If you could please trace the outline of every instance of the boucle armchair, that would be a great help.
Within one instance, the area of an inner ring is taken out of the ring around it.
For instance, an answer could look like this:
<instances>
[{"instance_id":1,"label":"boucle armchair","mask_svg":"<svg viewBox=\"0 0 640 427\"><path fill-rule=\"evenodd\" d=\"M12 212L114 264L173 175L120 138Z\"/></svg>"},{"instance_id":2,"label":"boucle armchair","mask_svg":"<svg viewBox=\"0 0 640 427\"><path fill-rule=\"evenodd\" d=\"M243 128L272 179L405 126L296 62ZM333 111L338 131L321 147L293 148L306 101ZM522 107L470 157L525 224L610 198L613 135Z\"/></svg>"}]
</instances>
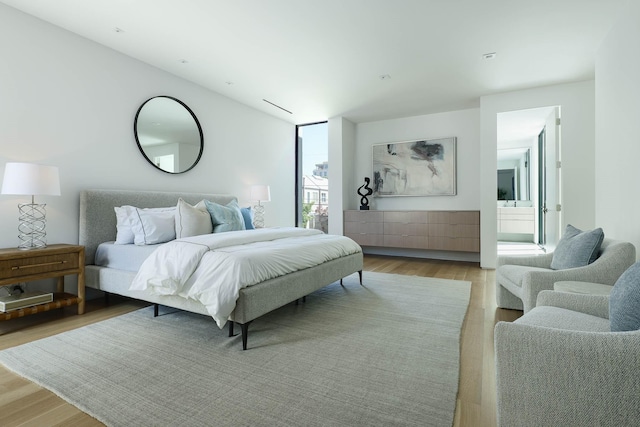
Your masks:
<instances>
[{"instance_id":1,"label":"boucle armchair","mask_svg":"<svg viewBox=\"0 0 640 427\"><path fill-rule=\"evenodd\" d=\"M622 273L636 261L636 249L631 243L604 238L600 247L598 258L593 262L585 266L558 270L551 269L554 253L532 256L502 256L498 257L496 273L496 300L498 307L502 308L522 310L526 313L535 307L538 294L544 290L552 290L555 282L562 281L572 281L593 282L613 286Z\"/></svg>"},{"instance_id":2,"label":"boucle armchair","mask_svg":"<svg viewBox=\"0 0 640 427\"><path fill-rule=\"evenodd\" d=\"M536 307L513 323L498 322L494 330L496 367L497 411L498 425L512 427L529 426L623 426L638 425L640 414L638 399L640 395L640 331L610 332L608 296L542 291L539 296Z\"/></svg>"}]
</instances>

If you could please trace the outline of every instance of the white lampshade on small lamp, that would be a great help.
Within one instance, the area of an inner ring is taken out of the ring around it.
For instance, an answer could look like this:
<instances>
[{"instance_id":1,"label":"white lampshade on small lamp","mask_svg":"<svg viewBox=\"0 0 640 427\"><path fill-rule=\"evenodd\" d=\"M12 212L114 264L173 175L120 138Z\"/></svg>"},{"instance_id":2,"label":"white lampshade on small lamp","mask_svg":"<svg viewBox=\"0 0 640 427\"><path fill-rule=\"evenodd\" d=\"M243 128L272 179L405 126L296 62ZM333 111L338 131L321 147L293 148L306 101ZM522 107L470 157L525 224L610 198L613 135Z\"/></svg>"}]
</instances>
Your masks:
<instances>
[{"instance_id":1,"label":"white lampshade on small lamp","mask_svg":"<svg viewBox=\"0 0 640 427\"><path fill-rule=\"evenodd\" d=\"M21 242L18 249L32 249L46 246L46 215L45 204L35 204L35 195L47 195L60 196L59 172L57 167L27 163L15 163L11 162L6 164L2 186L1 193L9 195L31 195L31 203L18 205L19 211L19 238Z\"/></svg>"},{"instance_id":2,"label":"white lampshade on small lamp","mask_svg":"<svg viewBox=\"0 0 640 427\"><path fill-rule=\"evenodd\" d=\"M250 199L253 201L258 201L257 205L253 205L254 215L254 219L253 224L255 228L264 228L264 206L262 206L261 202L266 202L270 201L270 187L267 185L251 185Z\"/></svg>"}]
</instances>

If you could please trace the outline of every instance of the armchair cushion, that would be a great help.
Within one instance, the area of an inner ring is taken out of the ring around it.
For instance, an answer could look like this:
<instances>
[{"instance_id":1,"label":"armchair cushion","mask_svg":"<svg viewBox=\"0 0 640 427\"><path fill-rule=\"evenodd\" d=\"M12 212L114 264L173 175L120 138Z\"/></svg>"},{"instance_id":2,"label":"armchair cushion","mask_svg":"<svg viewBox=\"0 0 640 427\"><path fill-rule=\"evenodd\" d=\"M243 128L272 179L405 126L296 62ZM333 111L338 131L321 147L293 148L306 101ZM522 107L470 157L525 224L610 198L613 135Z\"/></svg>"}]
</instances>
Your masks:
<instances>
[{"instance_id":1,"label":"armchair cushion","mask_svg":"<svg viewBox=\"0 0 640 427\"><path fill-rule=\"evenodd\" d=\"M593 262L597 258L604 236L603 228L598 228L588 231L583 231L569 224L567 225L564 233L553 253L553 258L551 264L551 268L555 270L565 269L585 266Z\"/></svg>"},{"instance_id":2,"label":"armchair cushion","mask_svg":"<svg viewBox=\"0 0 640 427\"><path fill-rule=\"evenodd\" d=\"M640 262L636 262L624 272L616 282L611 292L610 298L609 315L612 332L631 331L640 329Z\"/></svg>"}]
</instances>

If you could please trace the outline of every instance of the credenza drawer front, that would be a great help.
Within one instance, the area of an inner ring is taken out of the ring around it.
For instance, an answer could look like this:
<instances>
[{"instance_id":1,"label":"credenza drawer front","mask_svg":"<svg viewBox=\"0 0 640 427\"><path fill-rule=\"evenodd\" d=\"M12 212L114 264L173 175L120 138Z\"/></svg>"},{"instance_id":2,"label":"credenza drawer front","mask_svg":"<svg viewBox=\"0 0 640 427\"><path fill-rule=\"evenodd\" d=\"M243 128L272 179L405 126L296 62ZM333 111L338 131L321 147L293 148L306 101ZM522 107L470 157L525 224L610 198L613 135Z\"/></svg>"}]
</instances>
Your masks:
<instances>
[{"instance_id":1,"label":"credenza drawer front","mask_svg":"<svg viewBox=\"0 0 640 427\"><path fill-rule=\"evenodd\" d=\"M392 223L384 222L384 235L405 235L426 236L428 232L428 224L410 223Z\"/></svg>"},{"instance_id":2,"label":"credenza drawer front","mask_svg":"<svg viewBox=\"0 0 640 427\"><path fill-rule=\"evenodd\" d=\"M384 246L384 239L382 234L349 234L345 233L345 236L350 238L360 245L363 246Z\"/></svg>"},{"instance_id":3,"label":"credenza drawer front","mask_svg":"<svg viewBox=\"0 0 640 427\"><path fill-rule=\"evenodd\" d=\"M429 237L430 249L437 250L454 251L475 252L479 252L480 248L480 240L471 238L454 238L441 236L439 237Z\"/></svg>"},{"instance_id":4,"label":"credenza drawer front","mask_svg":"<svg viewBox=\"0 0 640 427\"><path fill-rule=\"evenodd\" d=\"M428 220L426 212L416 211L384 211L384 223L419 223L426 224Z\"/></svg>"},{"instance_id":5,"label":"credenza drawer front","mask_svg":"<svg viewBox=\"0 0 640 427\"><path fill-rule=\"evenodd\" d=\"M4 260L0 260L0 274L2 278L15 278L37 274L51 272L60 271L78 268L79 257L77 253L66 253L62 254L58 254L33 257L23 259L19 258Z\"/></svg>"},{"instance_id":6,"label":"credenza drawer front","mask_svg":"<svg viewBox=\"0 0 640 427\"><path fill-rule=\"evenodd\" d=\"M450 232L451 237L458 238L472 238L479 239L480 235L480 228L476 225L456 224L458 225L451 225Z\"/></svg>"},{"instance_id":7,"label":"credenza drawer front","mask_svg":"<svg viewBox=\"0 0 640 427\"><path fill-rule=\"evenodd\" d=\"M360 211L350 210L344 212L344 222L374 222L383 223L383 211Z\"/></svg>"},{"instance_id":8,"label":"credenza drawer front","mask_svg":"<svg viewBox=\"0 0 640 427\"><path fill-rule=\"evenodd\" d=\"M480 225L480 215L478 211L429 211L428 214L429 224L449 224L456 225L460 224L475 225Z\"/></svg>"},{"instance_id":9,"label":"credenza drawer front","mask_svg":"<svg viewBox=\"0 0 640 427\"><path fill-rule=\"evenodd\" d=\"M458 224L479 225L480 223L480 213L477 211L456 211L451 213L450 220L449 224Z\"/></svg>"},{"instance_id":10,"label":"credenza drawer front","mask_svg":"<svg viewBox=\"0 0 640 427\"><path fill-rule=\"evenodd\" d=\"M383 234L383 222L345 222L344 227L344 232L347 234Z\"/></svg>"},{"instance_id":11,"label":"credenza drawer front","mask_svg":"<svg viewBox=\"0 0 640 427\"><path fill-rule=\"evenodd\" d=\"M403 248L418 249L426 249L428 246L428 238L425 236L413 236L391 235L384 235L384 246L391 247Z\"/></svg>"},{"instance_id":12,"label":"credenza drawer front","mask_svg":"<svg viewBox=\"0 0 640 427\"><path fill-rule=\"evenodd\" d=\"M451 232L452 226L448 224L429 224L428 227L428 236L451 236Z\"/></svg>"},{"instance_id":13,"label":"credenza drawer front","mask_svg":"<svg viewBox=\"0 0 640 427\"><path fill-rule=\"evenodd\" d=\"M429 211L428 214L428 220L429 224L449 224L450 220L451 212L445 211Z\"/></svg>"}]
</instances>

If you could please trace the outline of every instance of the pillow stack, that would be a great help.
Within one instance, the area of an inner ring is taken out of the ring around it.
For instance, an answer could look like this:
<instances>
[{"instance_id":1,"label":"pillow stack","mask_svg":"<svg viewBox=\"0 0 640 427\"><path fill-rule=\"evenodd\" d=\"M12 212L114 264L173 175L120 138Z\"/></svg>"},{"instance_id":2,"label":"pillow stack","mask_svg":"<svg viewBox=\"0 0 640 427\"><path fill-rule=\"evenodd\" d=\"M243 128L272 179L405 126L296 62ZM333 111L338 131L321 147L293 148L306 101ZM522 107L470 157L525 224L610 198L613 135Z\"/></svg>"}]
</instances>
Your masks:
<instances>
[{"instance_id":1,"label":"pillow stack","mask_svg":"<svg viewBox=\"0 0 640 427\"><path fill-rule=\"evenodd\" d=\"M140 208L128 205L115 207L117 234L115 244L150 245L164 243L175 239L213 233L254 229L252 224L253 216L250 208L240 208L235 200L225 206L206 200L202 200L193 206L179 198L177 206L158 208Z\"/></svg>"},{"instance_id":2,"label":"pillow stack","mask_svg":"<svg viewBox=\"0 0 640 427\"><path fill-rule=\"evenodd\" d=\"M175 229L175 215L176 207L158 208L139 208L126 205L115 209L117 221L117 231L116 244L127 244L148 245L167 242L176 238Z\"/></svg>"}]
</instances>

